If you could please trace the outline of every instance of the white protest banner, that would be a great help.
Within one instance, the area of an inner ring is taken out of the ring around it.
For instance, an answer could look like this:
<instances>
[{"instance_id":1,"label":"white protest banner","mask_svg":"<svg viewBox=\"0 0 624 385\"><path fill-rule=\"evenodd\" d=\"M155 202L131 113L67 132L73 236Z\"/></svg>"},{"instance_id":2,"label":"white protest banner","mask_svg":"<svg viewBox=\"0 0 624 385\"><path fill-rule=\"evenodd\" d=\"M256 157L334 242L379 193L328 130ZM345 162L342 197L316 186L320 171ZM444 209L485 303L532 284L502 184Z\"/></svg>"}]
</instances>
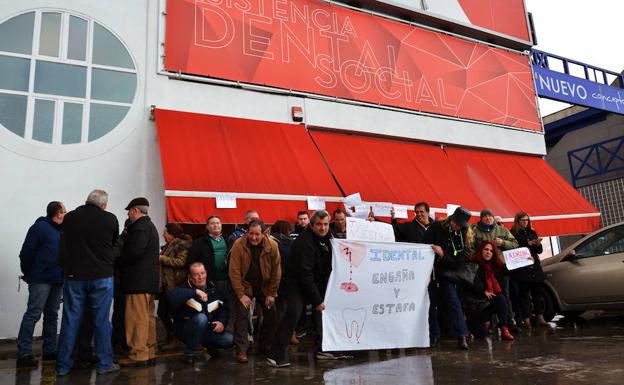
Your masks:
<instances>
[{"instance_id":1,"label":"white protest banner","mask_svg":"<svg viewBox=\"0 0 624 385\"><path fill-rule=\"evenodd\" d=\"M347 217L346 236L348 240L360 241L395 242L394 232L393 227L389 224L382 222L370 221L358 218L351 217Z\"/></svg>"},{"instance_id":2,"label":"white protest banner","mask_svg":"<svg viewBox=\"0 0 624 385\"><path fill-rule=\"evenodd\" d=\"M345 207L349 210L353 207L355 207L362 204L362 200L360 194L361 193L354 193L344 198L344 203Z\"/></svg>"},{"instance_id":3,"label":"white protest banner","mask_svg":"<svg viewBox=\"0 0 624 385\"><path fill-rule=\"evenodd\" d=\"M429 347L429 330L428 321L429 299L427 289L434 261L434 254L430 245L403 243L369 242L360 242L341 239L332 239L333 268L324 300L325 308L323 312L323 340L322 347L324 351L332 351L421 347Z\"/></svg>"},{"instance_id":4,"label":"white protest banner","mask_svg":"<svg viewBox=\"0 0 624 385\"><path fill-rule=\"evenodd\" d=\"M216 207L219 208L235 208L237 207L236 200L236 196L232 194L218 194L216 197Z\"/></svg>"},{"instance_id":5,"label":"white protest banner","mask_svg":"<svg viewBox=\"0 0 624 385\"><path fill-rule=\"evenodd\" d=\"M512 270L527 266L533 265L534 261L529 249L525 247L523 247L504 251L503 250L503 254L506 264L508 270Z\"/></svg>"},{"instance_id":6,"label":"white protest banner","mask_svg":"<svg viewBox=\"0 0 624 385\"><path fill-rule=\"evenodd\" d=\"M307 199L308 210L323 210L326 208L325 203L325 199L321 197L313 196L308 196Z\"/></svg>"},{"instance_id":7,"label":"white protest banner","mask_svg":"<svg viewBox=\"0 0 624 385\"><path fill-rule=\"evenodd\" d=\"M374 215L380 217L391 217L392 203L388 202L375 202L371 204Z\"/></svg>"},{"instance_id":8,"label":"white protest banner","mask_svg":"<svg viewBox=\"0 0 624 385\"><path fill-rule=\"evenodd\" d=\"M395 206L394 208L395 214L395 218L400 219L407 219L408 217L408 210L406 207L402 206Z\"/></svg>"}]
</instances>

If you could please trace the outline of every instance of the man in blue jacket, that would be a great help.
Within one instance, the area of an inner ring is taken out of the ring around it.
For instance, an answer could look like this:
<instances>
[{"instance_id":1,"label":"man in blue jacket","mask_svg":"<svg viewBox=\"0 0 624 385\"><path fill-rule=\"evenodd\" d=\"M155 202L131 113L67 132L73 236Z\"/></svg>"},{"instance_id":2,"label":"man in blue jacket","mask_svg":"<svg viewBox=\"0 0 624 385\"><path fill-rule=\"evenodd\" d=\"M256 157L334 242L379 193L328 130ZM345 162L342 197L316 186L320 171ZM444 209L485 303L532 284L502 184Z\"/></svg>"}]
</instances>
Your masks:
<instances>
[{"instance_id":1,"label":"man in blue jacket","mask_svg":"<svg viewBox=\"0 0 624 385\"><path fill-rule=\"evenodd\" d=\"M229 310L223 294L216 289L213 282L206 280L207 272L202 262L194 262L189 267L189 280L176 288L169 294L169 301L172 307L172 312L174 320L174 333L184 344L184 362L194 364L194 356L196 349L200 344L207 348L213 355L216 348L230 348L233 344L233 335L224 329L228 322Z\"/></svg>"},{"instance_id":2,"label":"man in blue jacket","mask_svg":"<svg viewBox=\"0 0 624 385\"><path fill-rule=\"evenodd\" d=\"M35 325L41 317L42 313L44 317L43 326L43 360L56 360L56 341L58 313L62 291L63 271L58 262L58 256L61 231L61 227L66 211L62 202L54 201L47 205L47 216L38 218L28 231L19 256L23 279L28 283L29 293L27 308L21 323L17 341L18 349L16 367L37 367L38 361L32 356L32 340Z\"/></svg>"}]
</instances>

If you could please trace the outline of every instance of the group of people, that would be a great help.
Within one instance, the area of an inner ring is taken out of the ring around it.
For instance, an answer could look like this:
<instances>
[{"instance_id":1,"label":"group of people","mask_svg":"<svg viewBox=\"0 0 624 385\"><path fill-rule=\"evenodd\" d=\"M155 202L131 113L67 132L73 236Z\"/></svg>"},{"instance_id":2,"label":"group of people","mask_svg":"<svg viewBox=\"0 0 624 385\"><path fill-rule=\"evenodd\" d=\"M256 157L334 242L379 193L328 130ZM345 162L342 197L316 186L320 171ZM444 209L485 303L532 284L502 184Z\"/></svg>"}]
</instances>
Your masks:
<instances>
[{"instance_id":1,"label":"group of people","mask_svg":"<svg viewBox=\"0 0 624 385\"><path fill-rule=\"evenodd\" d=\"M62 202L49 202L46 215L38 219L29 230L20 254L21 270L29 288L28 305L19 330L17 367L31 367L39 364L32 354L32 336L36 322L43 316L43 360L56 360L56 375L68 375L74 365L74 357L82 357L82 345L95 346L93 360L98 374L112 373L122 367L141 367L154 365L157 350L156 313L167 333L165 346L181 345L184 362L193 364L198 347L204 346L211 356L219 356L219 350L234 347L235 359L242 364L248 362L251 341L255 341L256 352L265 356L269 366L284 367L291 365L286 352L309 305L317 360L339 359L338 354L322 350L322 317L324 297L332 267L331 238L345 238L347 212L339 208L331 215L325 210L299 212L293 229L286 220L265 227L257 211L247 211L243 224L227 237L223 233L221 218L215 215L208 217L204 235L193 241L178 223L166 223L163 233L164 245L160 248L158 232L148 215L149 203L146 198L135 198L127 205L128 217L121 235L117 218L107 210L108 194L101 190L93 190L83 205L68 213ZM431 244L436 257L429 287L430 305L429 318L431 344L435 345L447 323L457 339L459 348L467 349L467 335L484 336L496 326L501 329L501 339L514 340L509 328L531 327L531 316L535 315L538 323L545 324L539 283L543 280L538 254L542 252L540 239L531 227L529 216L522 212L516 215L511 232L497 222L491 210L482 210L479 223L469 225L470 212L461 207L444 220L432 220L427 202L415 204L415 218L400 224L392 215L392 223L397 241ZM500 251L527 246L535 262L532 266L508 272ZM470 264L477 268L473 280L463 284L453 276ZM113 346L127 349L127 356L113 362ZM63 300L61 329L57 344L56 330L61 296ZM109 319L111 303L113 307L112 325Z\"/></svg>"}]
</instances>

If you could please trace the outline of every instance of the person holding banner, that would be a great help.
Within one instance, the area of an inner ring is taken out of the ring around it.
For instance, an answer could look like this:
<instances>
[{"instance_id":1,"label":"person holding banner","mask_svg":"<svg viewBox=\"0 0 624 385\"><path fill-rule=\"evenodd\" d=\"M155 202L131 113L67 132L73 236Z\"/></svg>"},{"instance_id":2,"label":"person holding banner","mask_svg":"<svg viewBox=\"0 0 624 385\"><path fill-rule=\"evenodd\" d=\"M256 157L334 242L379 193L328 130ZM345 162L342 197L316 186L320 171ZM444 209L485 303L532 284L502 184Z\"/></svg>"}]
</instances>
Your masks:
<instances>
[{"instance_id":1,"label":"person holding banner","mask_svg":"<svg viewBox=\"0 0 624 385\"><path fill-rule=\"evenodd\" d=\"M426 231L423 242L431 245L436 257L434 266L435 276L439 279L442 292L450 306L449 313L458 342L458 349L468 350L467 340L468 332L461 303L457 291L457 286L444 274L460 269L462 264L469 260L468 246L472 241L473 235L468 221L472 214L464 207L458 207L453 214L441 222L434 222Z\"/></svg>"},{"instance_id":2,"label":"person holding banner","mask_svg":"<svg viewBox=\"0 0 624 385\"><path fill-rule=\"evenodd\" d=\"M539 254L543 252L541 241L537 234L532 228L530 218L526 212L518 212L514 218L514 223L511 230L512 233L519 243L519 247L527 247L530 251L534 262L533 265L518 269L512 272L512 276L518 283L519 294L522 312L524 319L525 327L531 328L531 315L533 311L536 314L537 324L542 327L547 325L543 315L545 306L540 284L544 281L544 274L542 270Z\"/></svg>"},{"instance_id":3,"label":"person holding banner","mask_svg":"<svg viewBox=\"0 0 624 385\"><path fill-rule=\"evenodd\" d=\"M508 306L502 290L501 279L505 271L505 265L499 250L493 241L484 241L477 248L472 257L472 262L477 264L478 268L473 287L469 288L460 288L460 295L472 333L478 338L484 338L487 332L486 327L494 313L498 315L498 326L501 332L501 339L513 342L514 338L509 331L507 320Z\"/></svg>"},{"instance_id":4,"label":"person holding banner","mask_svg":"<svg viewBox=\"0 0 624 385\"><path fill-rule=\"evenodd\" d=\"M391 211L391 222L395 235L396 241L399 242L422 243L426 230L435 221L430 216L430 206L425 202L419 202L415 204L414 209L415 215L413 220L409 222L401 223L396 220L394 208Z\"/></svg>"},{"instance_id":5,"label":"person holding banner","mask_svg":"<svg viewBox=\"0 0 624 385\"><path fill-rule=\"evenodd\" d=\"M332 268L332 249L330 241L331 237L329 230L329 213L325 210L318 210L310 217L310 224L293 243L292 254L284 275L288 282L287 291L288 295L286 313L279 325L276 337L273 342L270 356L266 358L268 365L274 367L285 367L290 366L290 362L286 359L286 352L289 346L289 342L306 304L311 302L313 309L312 316L316 337L315 341L317 349L316 358L320 360L337 359L333 354L321 351L322 341L322 311L326 308L323 302Z\"/></svg>"}]
</instances>

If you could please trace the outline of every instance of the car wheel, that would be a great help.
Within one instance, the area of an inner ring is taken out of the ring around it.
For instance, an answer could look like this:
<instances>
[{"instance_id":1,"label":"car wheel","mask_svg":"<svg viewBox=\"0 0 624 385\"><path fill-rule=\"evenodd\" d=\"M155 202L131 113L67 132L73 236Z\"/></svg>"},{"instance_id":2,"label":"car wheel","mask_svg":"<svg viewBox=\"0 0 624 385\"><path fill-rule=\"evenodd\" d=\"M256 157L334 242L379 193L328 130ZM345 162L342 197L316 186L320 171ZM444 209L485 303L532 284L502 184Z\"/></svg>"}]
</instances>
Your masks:
<instances>
[{"instance_id":1,"label":"car wheel","mask_svg":"<svg viewBox=\"0 0 624 385\"><path fill-rule=\"evenodd\" d=\"M558 306L554 297L552 293L547 288L542 288L543 297L544 301L544 318L546 322L550 322L555 316L558 310Z\"/></svg>"}]
</instances>

